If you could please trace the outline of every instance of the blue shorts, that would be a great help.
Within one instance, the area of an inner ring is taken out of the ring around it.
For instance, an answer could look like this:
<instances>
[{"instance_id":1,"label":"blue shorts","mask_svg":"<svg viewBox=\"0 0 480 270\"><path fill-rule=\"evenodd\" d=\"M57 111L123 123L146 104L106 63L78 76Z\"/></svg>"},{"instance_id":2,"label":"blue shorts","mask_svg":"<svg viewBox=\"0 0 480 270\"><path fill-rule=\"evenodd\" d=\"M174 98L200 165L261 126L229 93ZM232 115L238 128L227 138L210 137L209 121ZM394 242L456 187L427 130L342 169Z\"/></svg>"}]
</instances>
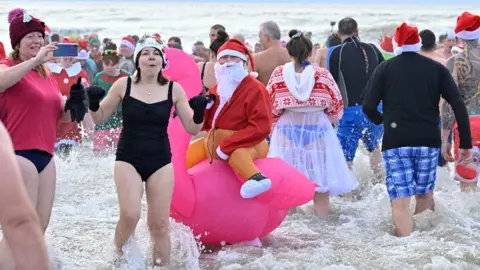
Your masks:
<instances>
[{"instance_id":1,"label":"blue shorts","mask_svg":"<svg viewBox=\"0 0 480 270\"><path fill-rule=\"evenodd\" d=\"M387 192L388 190L390 201L400 197L406 197L426 194L435 189L436 175L438 160L439 148L423 147L401 147L387 150L383 152L383 158L385 167Z\"/></svg>"},{"instance_id":2,"label":"blue shorts","mask_svg":"<svg viewBox=\"0 0 480 270\"><path fill-rule=\"evenodd\" d=\"M362 110L362 106L351 106L345 108L343 116L339 123L337 131L337 135L343 150L347 162L353 161L358 145L359 140L362 139L368 151L373 152L378 146L383 134L383 125L376 125L369 120ZM382 111L382 106L380 103L377 110Z\"/></svg>"}]
</instances>

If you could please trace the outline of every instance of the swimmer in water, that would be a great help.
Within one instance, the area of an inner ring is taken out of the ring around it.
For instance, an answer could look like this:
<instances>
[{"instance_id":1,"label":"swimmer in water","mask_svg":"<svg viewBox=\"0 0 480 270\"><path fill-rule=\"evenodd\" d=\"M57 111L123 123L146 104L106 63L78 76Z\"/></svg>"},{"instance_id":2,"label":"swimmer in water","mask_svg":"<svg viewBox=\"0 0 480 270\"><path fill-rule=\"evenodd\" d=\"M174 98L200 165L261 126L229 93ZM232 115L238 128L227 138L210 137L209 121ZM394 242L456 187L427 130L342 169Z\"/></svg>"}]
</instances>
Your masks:
<instances>
[{"instance_id":1,"label":"swimmer in water","mask_svg":"<svg viewBox=\"0 0 480 270\"><path fill-rule=\"evenodd\" d=\"M447 67L453 76L458 86L459 91L467 108L468 114L472 116L480 114L480 100L478 96L480 92L480 16L466 12L457 18L457 25L454 32L464 47L463 53L456 54L447 61ZM442 151L444 156L447 161L452 162L456 161L451 154L451 144L449 138L452 131L454 132L456 153L459 146L459 141L458 128L454 128L455 121L459 122L454 112L448 104L444 103L442 110ZM476 190L478 181L477 176L470 179L460 179L460 187L462 191ZM475 141L480 141L480 137L475 131L479 129L472 122L471 127ZM459 163L460 166L469 165ZM478 176L478 171L474 173Z\"/></svg>"},{"instance_id":2,"label":"swimmer in water","mask_svg":"<svg viewBox=\"0 0 480 270\"><path fill-rule=\"evenodd\" d=\"M259 41L263 47L263 51L254 54L254 60L258 74L258 80L266 86L267 85L273 71L277 67L283 65L290 62L290 57L286 49L282 47L280 39L281 39L281 32L279 27L276 22L271 21L261 23L259 31Z\"/></svg>"},{"instance_id":3,"label":"swimmer in water","mask_svg":"<svg viewBox=\"0 0 480 270\"><path fill-rule=\"evenodd\" d=\"M445 63L453 54L452 53L452 49L453 47L456 43L456 39L454 31L448 30L450 31L447 31L445 40L443 42L443 46L435 51L438 57L443 58Z\"/></svg>"},{"instance_id":4,"label":"swimmer in water","mask_svg":"<svg viewBox=\"0 0 480 270\"><path fill-rule=\"evenodd\" d=\"M9 246L17 268L27 270L46 270L50 269L48 254L42 231L39 226L39 220L33 207L30 201L22 179L18 163L14 154L12 143L6 130L3 124L0 121L0 173L2 177L0 181L0 224L4 233L4 237Z\"/></svg>"},{"instance_id":5,"label":"swimmer in water","mask_svg":"<svg viewBox=\"0 0 480 270\"><path fill-rule=\"evenodd\" d=\"M117 80L110 89L104 99L100 102L106 91L99 87L91 87L88 91L90 112L95 123L100 124L106 121L114 112L118 106L122 106L123 127L117 149L114 175L120 210L120 216L115 233L115 244L119 255L123 255L123 247L129 238L133 235L141 214L141 202L144 190L146 191L148 210L148 225L153 243L153 266L163 266L168 264L170 260L170 244L169 221L170 207L174 184L173 166L171 162L172 155L167 130L172 108L175 107L179 117L187 132L196 135L200 130L203 124L204 111L208 102L207 97L200 95L188 100L183 89L179 84L169 81L163 76L161 71L167 67L163 51L164 46L161 41L145 35L137 44L134 55L136 71L133 77L124 77Z\"/></svg>"},{"instance_id":6,"label":"swimmer in water","mask_svg":"<svg viewBox=\"0 0 480 270\"><path fill-rule=\"evenodd\" d=\"M39 217L41 231L45 232L48 226L54 200L56 180L56 171L53 156L57 121L70 122L74 119L77 123L82 121L86 113L86 109L83 103L85 99L85 92L79 80L72 86L69 99L65 102L55 81L47 72L45 64L53 59L53 53L57 48L54 44L44 45L44 24L38 19L31 16L21 9L13 9L9 14L11 46L15 49L8 58L0 61L0 118L4 123L11 137L17 159L28 194ZM10 255L8 244L3 239L0 245L0 270L11 270L16 268L15 264Z\"/></svg>"}]
</instances>

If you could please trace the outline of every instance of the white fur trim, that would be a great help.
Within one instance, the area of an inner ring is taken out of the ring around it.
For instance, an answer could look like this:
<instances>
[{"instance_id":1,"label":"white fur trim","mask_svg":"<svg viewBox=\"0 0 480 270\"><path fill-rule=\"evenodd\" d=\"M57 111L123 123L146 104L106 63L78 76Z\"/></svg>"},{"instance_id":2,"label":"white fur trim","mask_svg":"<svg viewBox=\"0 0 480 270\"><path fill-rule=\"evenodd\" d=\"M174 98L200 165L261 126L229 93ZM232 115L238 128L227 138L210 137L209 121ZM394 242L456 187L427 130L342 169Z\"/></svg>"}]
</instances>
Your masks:
<instances>
[{"instance_id":1,"label":"white fur trim","mask_svg":"<svg viewBox=\"0 0 480 270\"><path fill-rule=\"evenodd\" d=\"M156 39L152 38L146 38L144 42L142 43L137 43L137 44L134 51L134 59L136 59L138 54L139 53L145 48L154 48L160 50L162 53L163 55L163 50L165 47L164 45L157 42Z\"/></svg>"},{"instance_id":2,"label":"white fur trim","mask_svg":"<svg viewBox=\"0 0 480 270\"><path fill-rule=\"evenodd\" d=\"M380 51L381 52L384 54L392 56L395 56L395 53L393 52L389 52L384 50L379 46L378 48Z\"/></svg>"},{"instance_id":3,"label":"white fur trim","mask_svg":"<svg viewBox=\"0 0 480 270\"><path fill-rule=\"evenodd\" d=\"M120 44L125 46L131 49L131 50L135 50L135 48L134 44L133 44L127 40L121 40L121 43Z\"/></svg>"},{"instance_id":4,"label":"white fur trim","mask_svg":"<svg viewBox=\"0 0 480 270\"><path fill-rule=\"evenodd\" d=\"M255 78L256 78L260 75L256 72L251 72L250 75Z\"/></svg>"},{"instance_id":5,"label":"white fur trim","mask_svg":"<svg viewBox=\"0 0 480 270\"><path fill-rule=\"evenodd\" d=\"M230 157L229 156L225 154L225 153L221 151L220 147L217 147L216 152L219 157L224 160L226 160Z\"/></svg>"},{"instance_id":6,"label":"white fur trim","mask_svg":"<svg viewBox=\"0 0 480 270\"><path fill-rule=\"evenodd\" d=\"M463 31L456 33L456 36L461 39L466 40L473 40L480 39L480 28L477 29L473 31Z\"/></svg>"},{"instance_id":7,"label":"white fur trim","mask_svg":"<svg viewBox=\"0 0 480 270\"><path fill-rule=\"evenodd\" d=\"M211 101L207 104L206 109L208 110L212 108L214 103L214 101Z\"/></svg>"},{"instance_id":8,"label":"white fur trim","mask_svg":"<svg viewBox=\"0 0 480 270\"><path fill-rule=\"evenodd\" d=\"M464 52L464 50L456 46L453 46L451 50L452 55L453 54L456 54Z\"/></svg>"},{"instance_id":9,"label":"white fur trim","mask_svg":"<svg viewBox=\"0 0 480 270\"><path fill-rule=\"evenodd\" d=\"M397 47L396 44L396 42L394 42L394 51L396 55L399 55L403 53L404 52L419 52L422 46L422 43L420 42L416 44L409 45L405 45L401 47Z\"/></svg>"},{"instance_id":10,"label":"white fur trim","mask_svg":"<svg viewBox=\"0 0 480 270\"><path fill-rule=\"evenodd\" d=\"M226 56L232 56L237 57L245 61L247 61L247 56L238 51L234 50L227 49L222 51L217 55L217 62L221 57Z\"/></svg>"}]
</instances>

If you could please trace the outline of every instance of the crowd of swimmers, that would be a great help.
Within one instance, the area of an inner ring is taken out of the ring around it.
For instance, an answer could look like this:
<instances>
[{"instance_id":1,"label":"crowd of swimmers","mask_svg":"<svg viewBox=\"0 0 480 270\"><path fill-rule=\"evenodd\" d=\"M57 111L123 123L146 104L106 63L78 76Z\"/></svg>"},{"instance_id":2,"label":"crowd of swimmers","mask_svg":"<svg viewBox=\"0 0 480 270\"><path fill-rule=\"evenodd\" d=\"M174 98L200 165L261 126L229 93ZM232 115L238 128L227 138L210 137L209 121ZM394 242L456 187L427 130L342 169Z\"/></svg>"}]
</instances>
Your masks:
<instances>
[{"instance_id":1,"label":"crowd of swimmers","mask_svg":"<svg viewBox=\"0 0 480 270\"><path fill-rule=\"evenodd\" d=\"M368 153L375 183L385 179L392 206L393 222L398 236L409 236L415 228L409 208L410 198L416 198L415 214L434 208L433 193L435 187L437 167L455 161L456 176L462 191L475 190L477 185L477 159L480 136L473 117L480 112L480 104L477 97L480 83L480 17L466 12L459 16L455 28L442 35L438 44L434 32L402 23L392 36L385 34L377 45L360 41L359 26L353 18L343 18L323 46L312 42L311 34L296 30L289 31L289 42L282 42L280 27L273 21L262 23L259 28L259 42L251 49L240 33L230 36L223 25L215 25L209 30L210 43L208 49L201 41L194 44L192 57L197 62L205 95L218 81L218 67L238 55L218 55L230 40L235 40L250 51L238 56L243 64L237 66L242 74L248 70L257 72L256 78L271 96L272 124L269 156L281 157L321 186L313 197L315 213L321 217L330 213L329 197L351 193L359 185L351 169L361 139ZM20 8L9 12L11 53L7 55L0 49L0 135L1 172L4 177L0 183L0 220L4 234L0 247L0 269L48 269L48 258L43 236L48 226L55 195L56 169L53 157L55 152L66 156L81 143L86 134L93 137L93 151L98 154L116 153L114 175L120 207L120 214L115 233L115 244L120 257L124 245L133 233L140 217L141 198L145 189L148 205L148 225L153 242L152 265L167 265L170 260L169 216L174 180L167 127L173 106L186 131L198 137L206 136L201 131L209 101L208 96L201 94L188 100L180 84L169 81L161 74L167 63L162 50L163 46L182 49L181 39L175 36L164 42L159 34L125 36L118 45L107 38L101 42L97 34L93 33L82 38L61 36L50 32L46 24ZM79 44L78 57L53 58L57 42ZM338 180L328 176L331 169L325 160L338 160L343 172ZM455 155L450 154L453 137Z\"/></svg>"}]
</instances>

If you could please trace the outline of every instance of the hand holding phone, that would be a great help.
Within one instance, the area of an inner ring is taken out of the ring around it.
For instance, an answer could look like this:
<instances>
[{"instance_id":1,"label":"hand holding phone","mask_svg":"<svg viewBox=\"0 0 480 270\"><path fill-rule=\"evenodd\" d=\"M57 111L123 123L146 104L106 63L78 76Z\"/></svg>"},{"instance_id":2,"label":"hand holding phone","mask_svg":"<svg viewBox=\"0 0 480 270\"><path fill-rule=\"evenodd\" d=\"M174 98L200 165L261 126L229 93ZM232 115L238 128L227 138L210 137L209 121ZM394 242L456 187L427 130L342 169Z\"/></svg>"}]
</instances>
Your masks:
<instances>
[{"instance_id":1,"label":"hand holding phone","mask_svg":"<svg viewBox=\"0 0 480 270\"><path fill-rule=\"evenodd\" d=\"M56 57L78 57L78 44L72 43L57 43L56 46L57 48L58 49L53 52L53 56Z\"/></svg>"}]
</instances>

